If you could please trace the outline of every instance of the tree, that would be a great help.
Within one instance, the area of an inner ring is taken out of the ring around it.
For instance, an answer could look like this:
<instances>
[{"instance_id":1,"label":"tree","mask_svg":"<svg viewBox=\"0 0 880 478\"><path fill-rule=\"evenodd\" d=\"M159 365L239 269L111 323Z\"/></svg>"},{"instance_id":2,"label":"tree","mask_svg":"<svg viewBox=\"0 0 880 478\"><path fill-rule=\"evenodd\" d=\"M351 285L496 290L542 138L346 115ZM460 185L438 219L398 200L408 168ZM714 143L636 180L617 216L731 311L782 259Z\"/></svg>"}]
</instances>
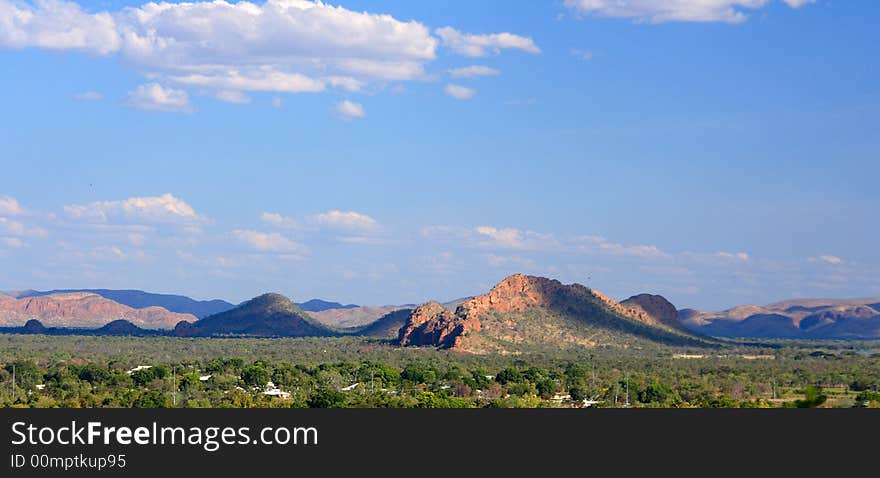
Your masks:
<instances>
[{"instance_id":1,"label":"tree","mask_svg":"<svg viewBox=\"0 0 880 478\"><path fill-rule=\"evenodd\" d=\"M143 369L132 372L131 378L135 385L143 387L157 378L152 367L147 369Z\"/></svg>"},{"instance_id":2,"label":"tree","mask_svg":"<svg viewBox=\"0 0 880 478\"><path fill-rule=\"evenodd\" d=\"M817 386L811 385L805 389L804 393L805 397L804 400L796 400L794 405L798 408L814 408L820 406L827 400L827 395L823 394L821 388Z\"/></svg>"},{"instance_id":3,"label":"tree","mask_svg":"<svg viewBox=\"0 0 880 478\"><path fill-rule=\"evenodd\" d=\"M169 404L169 400L167 396L157 391L147 391L140 394L137 399L133 402L132 407L137 408L168 408Z\"/></svg>"},{"instance_id":4,"label":"tree","mask_svg":"<svg viewBox=\"0 0 880 478\"><path fill-rule=\"evenodd\" d=\"M256 387L265 387L269 380L269 374L267 370L260 365L252 365L244 369L241 376L243 381L248 385Z\"/></svg>"},{"instance_id":5,"label":"tree","mask_svg":"<svg viewBox=\"0 0 880 478\"><path fill-rule=\"evenodd\" d=\"M585 392L582 388L578 387L571 387L569 390L569 395L573 401L584 401L587 397Z\"/></svg>"},{"instance_id":6,"label":"tree","mask_svg":"<svg viewBox=\"0 0 880 478\"><path fill-rule=\"evenodd\" d=\"M344 407L346 399L345 395L341 392L329 390L326 390L317 392L310 397L307 403L310 408L340 408Z\"/></svg>"},{"instance_id":7,"label":"tree","mask_svg":"<svg viewBox=\"0 0 880 478\"><path fill-rule=\"evenodd\" d=\"M514 368L509 367L502 370L496 375L495 380L499 383L503 385L512 382L521 382L523 379L522 374L518 370Z\"/></svg>"}]
</instances>

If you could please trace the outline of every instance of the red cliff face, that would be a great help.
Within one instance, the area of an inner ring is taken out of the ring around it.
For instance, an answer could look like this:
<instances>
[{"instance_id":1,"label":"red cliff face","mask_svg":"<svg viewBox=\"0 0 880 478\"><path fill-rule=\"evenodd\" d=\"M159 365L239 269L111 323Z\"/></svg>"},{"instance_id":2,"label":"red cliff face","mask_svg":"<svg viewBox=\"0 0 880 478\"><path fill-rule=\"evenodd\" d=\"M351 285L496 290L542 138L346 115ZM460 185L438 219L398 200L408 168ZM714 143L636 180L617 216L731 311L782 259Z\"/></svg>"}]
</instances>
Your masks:
<instances>
[{"instance_id":1,"label":"red cliff face","mask_svg":"<svg viewBox=\"0 0 880 478\"><path fill-rule=\"evenodd\" d=\"M468 333L481 330L479 320L462 317L445 309L438 302L430 302L416 308L410 315L409 319L399 333L399 341L401 346L438 346L444 348L453 348L459 345L462 337Z\"/></svg>"},{"instance_id":2,"label":"red cliff face","mask_svg":"<svg viewBox=\"0 0 880 478\"><path fill-rule=\"evenodd\" d=\"M149 307L141 309L135 309L90 293L64 293L18 299L6 296L0 296L0 325L8 327L21 326L31 319L38 319L45 327L99 327L119 319L125 319L142 328L155 329L172 329L177 322L184 320L192 321L196 319L193 315L174 313L160 307Z\"/></svg>"}]
</instances>

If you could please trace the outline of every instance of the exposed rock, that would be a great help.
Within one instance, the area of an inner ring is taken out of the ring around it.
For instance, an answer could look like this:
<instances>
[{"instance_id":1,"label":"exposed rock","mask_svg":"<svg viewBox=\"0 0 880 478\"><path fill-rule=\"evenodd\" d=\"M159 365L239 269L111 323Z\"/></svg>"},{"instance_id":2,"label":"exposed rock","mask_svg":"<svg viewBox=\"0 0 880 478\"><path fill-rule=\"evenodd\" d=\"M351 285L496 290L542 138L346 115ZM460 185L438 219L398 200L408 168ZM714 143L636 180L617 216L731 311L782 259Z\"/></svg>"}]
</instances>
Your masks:
<instances>
[{"instance_id":1,"label":"exposed rock","mask_svg":"<svg viewBox=\"0 0 880 478\"><path fill-rule=\"evenodd\" d=\"M399 334L399 345L426 345L470 351L487 351L506 352L509 345L525 344L595 346L598 339L613 341L613 337L637 336L643 339L682 343L699 343L700 339L691 333L672 326L677 320L677 313L674 307L659 296L647 296L633 301L626 307L598 292L578 284L565 285L558 281L545 278L516 274L506 278L487 293L465 301L453 312L435 302L430 302L415 309Z\"/></svg>"},{"instance_id":2,"label":"exposed rock","mask_svg":"<svg viewBox=\"0 0 880 478\"><path fill-rule=\"evenodd\" d=\"M673 304L660 295L640 294L624 300L620 303L631 317L649 324L656 325L663 325L675 328L682 327L678 311Z\"/></svg>"},{"instance_id":3,"label":"exposed rock","mask_svg":"<svg viewBox=\"0 0 880 478\"><path fill-rule=\"evenodd\" d=\"M460 344L462 336L470 332L480 330L480 324L479 320L448 311L440 304L436 302L429 302L413 310L407 322L399 332L399 342L401 346L422 346L429 345L444 348L452 348Z\"/></svg>"}]
</instances>

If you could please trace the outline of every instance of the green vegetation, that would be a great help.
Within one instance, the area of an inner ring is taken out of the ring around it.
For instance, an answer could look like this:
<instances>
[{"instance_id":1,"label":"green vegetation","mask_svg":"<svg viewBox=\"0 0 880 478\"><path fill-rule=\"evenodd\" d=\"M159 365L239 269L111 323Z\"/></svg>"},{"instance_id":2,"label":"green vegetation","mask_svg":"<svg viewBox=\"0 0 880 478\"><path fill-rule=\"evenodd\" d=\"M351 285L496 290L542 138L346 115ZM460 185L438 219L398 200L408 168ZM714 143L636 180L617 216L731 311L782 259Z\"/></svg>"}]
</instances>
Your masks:
<instances>
[{"instance_id":1,"label":"green vegetation","mask_svg":"<svg viewBox=\"0 0 880 478\"><path fill-rule=\"evenodd\" d=\"M477 355L423 348L398 348L381 341L357 338L226 339L18 336L0 335L0 407L394 407L451 408L480 407L576 407L588 400L592 406L682 407L880 407L880 344L845 342L767 342L757 345L731 345L715 349L655 348L635 349L601 348L513 355Z\"/></svg>"}]
</instances>

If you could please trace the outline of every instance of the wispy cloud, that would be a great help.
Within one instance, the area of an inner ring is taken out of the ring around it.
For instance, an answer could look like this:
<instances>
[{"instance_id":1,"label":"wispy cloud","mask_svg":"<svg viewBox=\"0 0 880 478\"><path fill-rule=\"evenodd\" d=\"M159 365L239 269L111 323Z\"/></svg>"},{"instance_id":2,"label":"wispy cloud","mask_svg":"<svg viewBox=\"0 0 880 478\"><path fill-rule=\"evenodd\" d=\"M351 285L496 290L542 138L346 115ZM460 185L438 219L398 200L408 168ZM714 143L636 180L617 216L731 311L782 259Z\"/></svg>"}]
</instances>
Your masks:
<instances>
[{"instance_id":1,"label":"wispy cloud","mask_svg":"<svg viewBox=\"0 0 880 478\"><path fill-rule=\"evenodd\" d=\"M465 100L473 98L476 94L476 90L463 86L449 83L451 84L447 84L444 90L448 96L458 100Z\"/></svg>"},{"instance_id":2,"label":"wispy cloud","mask_svg":"<svg viewBox=\"0 0 880 478\"><path fill-rule=\"evenodd\" d=\"M541 53L540 49L531 38L508 33L482 34L471 34L463 33L451 27L436 28L435 33L439 36L443 44L459 54L468 57L484 57L490 54L497 54L504 49L514 49L533 54Z\"/></svg>"},{"instance_id":3,"label":"wispy cloud","mask_svg":"<svg viewBox=\"0 0 880 478\"><path fill-rule=\"evenodd\" d=\"M449 75L454 78L470 78L490 76L496 76L500 74L500 71L494 68L482 65L471 65L471 66L456 68L448 70Z\"/></svg>"},{"instance_id":4,"label":"wispy cloud","mask_svg":"<svg viewBox=\"0 0 880 478\"><path fill-rule=\"evenodd\" d=\"M817 257L812 257L808 259L811 262L816 262L834 265L839 265L843 263L843 259L837 256L831 255L822 255Z\"/></svg>"},{"instance_id":5,"label":"wispy cloud","mask_svg":"<svg viewBox=\"0 0 880 478\"><path fill-rule=\"evenodd\" d=\"M237 229L233 231L233 236L240 242L258 251L291 254L304 254L307 250L305 246L290 239L277 232L262 232L251 230L245 230Z\"/></svg>"},{"instance_id":6,"label":"wispy cloud","mask_svg":"<svg viewBox=\"0 0 880 478\"><path fill-rule=\"evenodd\" d=\"M368 215L352 211L346 211L333 210L320 214L311 217L310 220L321 226L326 227L350 231L374 231L379 227L379 223L374 219Z\"/></svg>"},{"instance_id":7,"label":"wispy cloud","mask_svg":"<svg viewBox=\"0 0 880 478\"><path fill-rule=\"evenodd\" d=\"M198 213L186 202L169 193L160 196L148 197L134 197L122 200L93 202L89 204L79 205L67 205L63 207L65 215L72 220L99 223L121 222L126 223L166 223L188 225L197 224L205 222L206 218Z\"/></svg>"},{"instance_id":8,"label":"wispy cloud","mask_svg":"<svg viewBox=\"0 0 880 478\"><path fill-rule=\"evenodd\" d=\"M87 91L77 94L75 97L76 100L81 101L98 101L103 99L103 95L97 92L93 91Z\"/></svg>"},{"instance_id":9,"label":"wispy cloud","mask_svg":"<svg viewBox=\"0 0 880 478\"><path fill-rule=\"evenodd\" d=\"M564 5L580 15L592 15L611 18L628 18L639 22L658 23L675 21L682 22L708 22L741 23L747 20L749 12L765 7L770 2L765 0L631 0L622 2L618 0L564 0ZM815 0L782 0L792 8L798 8Z\"/></svg>"},{"instance_id":10,"label":"wispy cloud","mask_svg":"<svg viewBox=\"0 0 880 478\"><path fill-rule=\"evenodd\" d=\"M150 83L139 86L128 94L125 102L128 106L139 109L145 110L169 112L190 113L193 109L186 91L162 86L157 83Z\"/></svg>"},{"instance_id":11,"label":"wispy cloud","mask_svg":"<svg viewBox=\"0 0 880 478\"><path fill-rule=\"evenodd\" d=\"M15 198L7 196L0 196L0 215L14 216L21 215L25 213L24 209Z\"/></svg>"},{"instance_id":12,"label":"wispy cloud","mask_svg":"<svg viewBox=\"0 0 880 478\"><path fill-rule=\"evenodd\" d=\"M348 121L366 116L366 112L363 105L347 100L339 101L335 106L335 111L338 116L344 120Z\"/></svg>"}]
</instances>

